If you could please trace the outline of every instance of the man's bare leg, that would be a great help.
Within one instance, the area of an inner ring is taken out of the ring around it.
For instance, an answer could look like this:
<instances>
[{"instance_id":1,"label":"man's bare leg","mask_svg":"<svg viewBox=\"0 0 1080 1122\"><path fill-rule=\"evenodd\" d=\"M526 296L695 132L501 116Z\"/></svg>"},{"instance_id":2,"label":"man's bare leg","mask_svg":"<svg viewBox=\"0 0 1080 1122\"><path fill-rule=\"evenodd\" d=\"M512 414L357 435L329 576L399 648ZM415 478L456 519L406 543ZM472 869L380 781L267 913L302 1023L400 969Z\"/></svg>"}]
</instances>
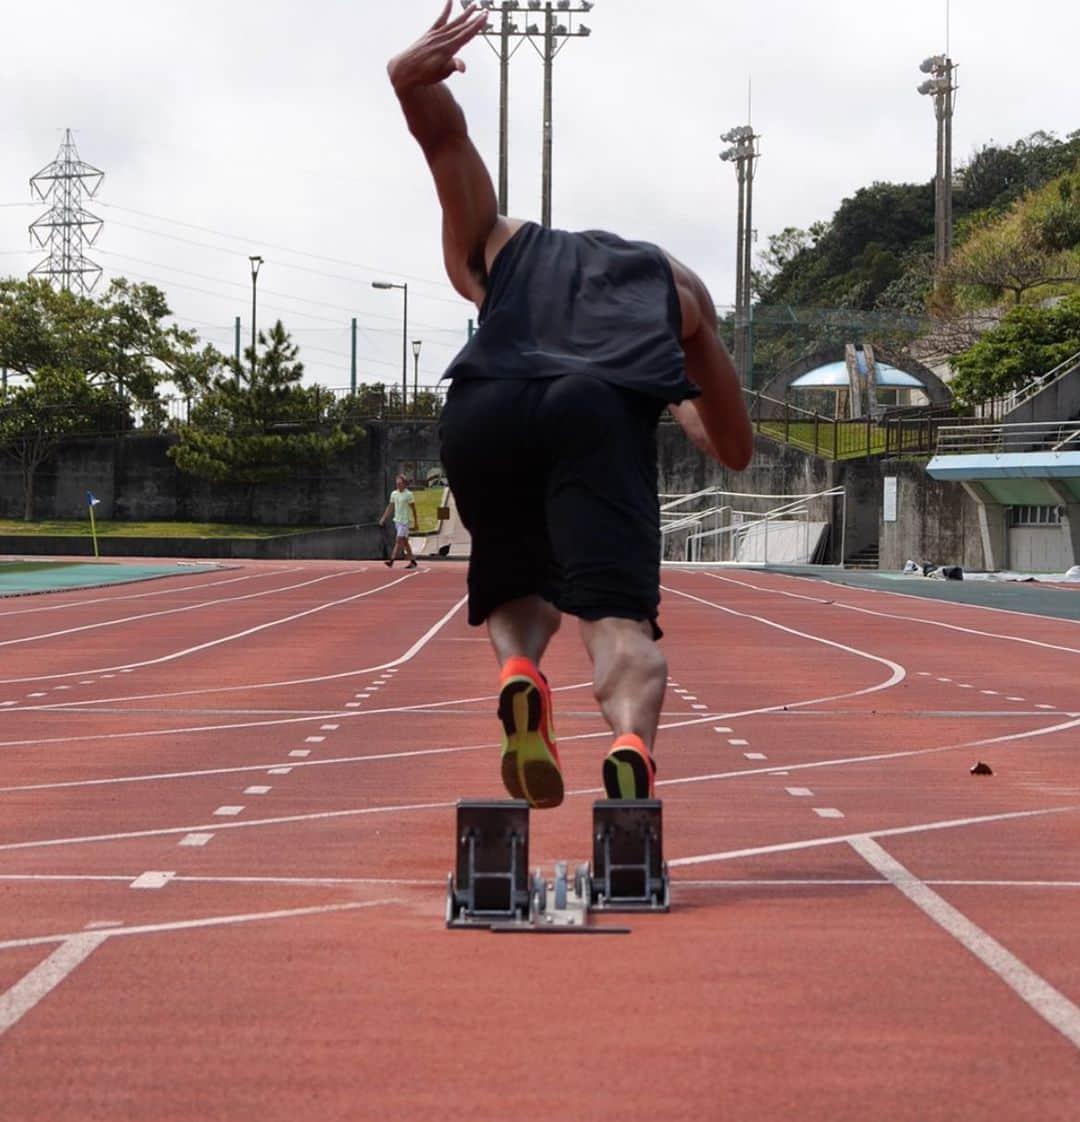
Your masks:
<instances>
[{"instance_id":1,"label":"man's bare leg","mask_svg":"<svg viewBox=\"0 0 1080 1122\"><path fill-rule=\"evenodd\" d=\"M639 737L651 754L655 738L666 687L667 663L664 655L652 637L651 627L648 622L606 617L596 621L581 620L581 634L593 664L594 694L605 719L617 737L629 733Z\"/></svg>"},{"instance_id":2,"label":"man's bare leg","mask_svg":"<svg viewBox=\"0 0 1080 1122\"><path fill-rule=\"evenodd\" d=\"M536 595L530 595L502 604L489 615L487 623L489 637L497 660L501 667L510 657L521 656L528 658L538 666L549 642L560 626L561 614L553 604Z\"/></svg>"},{"instance_id":3,"label":"man's bare leg","mask_svg":"<svg viewBox=\"0 0 1080 1122\"><path fill-rule=\"evenodd\" d=\"M534 807L554 807L562 802L564 791L552 717L550 688L539 670L539 663L561 621L561 613L551 603L534 594L502 604L490 614L487 621L490 640L501 669L498 713L504 732L500 767L504 786L512 798L524 798Z\"/></svg>"}]
</instances>

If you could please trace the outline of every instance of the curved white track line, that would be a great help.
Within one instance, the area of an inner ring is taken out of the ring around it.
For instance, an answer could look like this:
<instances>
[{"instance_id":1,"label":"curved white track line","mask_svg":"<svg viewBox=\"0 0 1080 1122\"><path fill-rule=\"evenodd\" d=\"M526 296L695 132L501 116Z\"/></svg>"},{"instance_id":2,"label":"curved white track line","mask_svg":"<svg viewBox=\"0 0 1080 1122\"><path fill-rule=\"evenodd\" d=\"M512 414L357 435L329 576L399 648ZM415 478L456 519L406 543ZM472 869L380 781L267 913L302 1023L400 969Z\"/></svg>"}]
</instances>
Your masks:
<instances>
[{"instance_id":1,"label":"curved white track line","mask_svg":"<svg viewBox=\"0 0 1080 1122\"><path fill-rule=\"evenodd\" d=\"M277 588L185 604L177 607L145 612L135 615L104 620L48 632L0 641L0 647L37 642L120 625L177 614L193 612L207 608L270 596L353 574L342 572L322 576Z\"/></svg>"},{"instance_id":2,"label":"curved white track line","mask_svg":"<svg viewBox=\"0 0 1080 1122\"><path fill-rule=\"evenodd\" d=\"M68 601L57 604L52 603L38 606L7 611L0 609L0 620L22 615L28 615L49 612L62 612L77 608L102 604L112 604L120 601L142 599L176 594L191 591L202 591L208 588L217 587L258 579L287 575L291 573L303 571L303 566L293 566L286 569L255 572L247 572L243 575L178 587L157 587L138 592L113 596L98 596L88 600ZM177 574L178 579L187 574ZM5 600L0 600L0 607L4 604Z\"/></svg>"},{"instance_id":3,"label":"curved white track line","mask_svg":"<svg viewBox=\"0 0 1080 1122\"><path fill-rule=\"evenodd\" d=\"M705 573L708 578L741 586L758 592L790 597L820 604L828 604L837 608L901 622L919 623L976 636L1029 645L1066 653L1080 654L1080 649L1014 635L985 631L939 620L880 611L832 599L826 600L821 598L767 586L761 586L712 573ZM1059 618L1002 609L990 609L986 610L1003 611L1029 619L1054 620ZM878 589L865 589L844 585L834 586L849 590L877 593ZM925 602L925 598L907 595L906 598ZM959 606L979 608L984 606L964 604ZM1060 620L1060 622L1075 623L1071 620ZM941 603L956 604L952 600ZM889 594L888 590L879 590Z\"/></svg>"},{"instance_id":4,"label":"curved white track line","mask_svg":"<svg viewBox=\"0 0 1080 1122\"><path fill-rule=\"evenodd\" d=\"M0 686L54 680L103 673L137 669L168 663L217 646L232 642L281 625L380 593L412 578L408 575L363 592L328 602L295 614L269 621L244 630L151 659L99 668L0 680ZM233 603L239 600L271 595L286 588L266 591L210 603ZM195 609L188 606L159 613L149 613L150 616L168 614L177 611L190 611ZM235 686L228 689L245 689L263 688L258 686ZM301 587L318 581L312 581L291 587ZM204 691L179 691L185 693ZM179 694L161 696L179 696Z\"/></svg>"}]
</instances>

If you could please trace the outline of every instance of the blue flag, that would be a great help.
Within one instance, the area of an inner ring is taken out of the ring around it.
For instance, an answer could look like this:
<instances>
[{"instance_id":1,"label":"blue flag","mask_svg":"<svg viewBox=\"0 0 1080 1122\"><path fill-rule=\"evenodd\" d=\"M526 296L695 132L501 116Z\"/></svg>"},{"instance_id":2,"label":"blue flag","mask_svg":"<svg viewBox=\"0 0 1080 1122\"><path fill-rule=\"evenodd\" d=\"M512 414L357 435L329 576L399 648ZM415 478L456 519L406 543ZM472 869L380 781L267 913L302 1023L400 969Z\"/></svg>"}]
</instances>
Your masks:
<instances>
[{"instance_id":1,"label":"blue flag","mask_svg":"<svg viewBox=\"0 0 1080 1122\"><path fill-rule=\"evenodd\" d=\"M88 491L86 494L88 506L92 508L100 503L101 500L96 497L92 492Z\"/></svg>"}]
</instances>

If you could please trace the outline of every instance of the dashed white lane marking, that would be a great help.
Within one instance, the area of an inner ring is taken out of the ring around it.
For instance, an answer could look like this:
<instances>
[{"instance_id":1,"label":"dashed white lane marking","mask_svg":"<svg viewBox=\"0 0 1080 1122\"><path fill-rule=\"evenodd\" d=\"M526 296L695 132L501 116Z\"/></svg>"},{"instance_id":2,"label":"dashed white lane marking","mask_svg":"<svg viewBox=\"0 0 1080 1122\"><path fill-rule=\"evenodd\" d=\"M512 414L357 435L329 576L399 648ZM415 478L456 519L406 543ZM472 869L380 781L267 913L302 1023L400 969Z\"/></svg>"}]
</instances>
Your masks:
<instances>
[{"instance_id":1,"label":"dashed white lane marking","mask_svg":"<svg viewBox=\"0 0 1080 1122\"><path fill-rule=\"evenodd\" d=\"M921 672L917 672L918 676L930 676L930 672L920 671Z\"/></svg>"},{"instance_id":2,"label":"dashed white lane marking","mask_svg":"<svg viewBox=\"0 0 1080 1122\"><path fill-rule=\"evenodd\" d=\"M267 774L274 775L287 775L294 769L290 767L277 767L268 769Z\"/></svg>"},{"instance_id":3,"label":"dashed white lane marking","mask_svg":"<svg viewBox=\"0 0 1080 1122\"><path fill-rule=\"evenodd\" d=\"M305 738L305 743L320 743L324 742L326 738L322 736L309 736Z\"/></svg>"},{"instance_id":4,"label":"dashed white lane marking","mask_svg":"<svg viewBox=\"0 0 1080 1122\"><path fill-rule=\"evenodd\" d=\"M721 734L726 733L732 733L732 728L725 726L714 726L714 731Z\"/></svg>"},{"instance_id":5,"label":"dashed white lane marking","mask_svg":"<svg viewBox=\"0 0 1080 1122\"><path fill-rule=\"evenodd\" d=\"M205 832L200 833L194 832L184 836L178 844L181 846L192 847L201 847L206 845L214 837L213 833Z\"/></svg>"},{"instance_id":6,"label":"dashed white lane marking","mask_svg":"<svg viewBox=\"0 0 1080 1122\"><path fill-rule=\"evenodd\" d=\"M743 746L748 745L749 741L745 739L741 738L730 738L728 741L729 744L733 746Z\"/></svg>"},{"instance_id":7,"label":"dashed white lane marking","mask_svg":"<svg viewBox=\"0 0 1080 1122\"><path fill-rule=\"evenodd\" d=\"M305 758L311 755L310 750L302 749L297 749L289 752L289 756L295 758Z\"/></svg>"},{"instance_id":8,"label":"dashed white lane marking","mask_svg":"<svg viewBox=\"0 0 1080 1122\"><path fill-rule=\"evenodd\" d=\"M681 691L683 695L683 700L690 701L692 702L697 700L697 697L684 691Z\"/></svg>"},{"instance_id":9,"label":"dashed white lane marking","mask_svg":"<svg viewBox=\"0 0 1080 1122\"><path fill-rule=\"evenodd\" d=\"M970 689L975 688L970 684L961 683L957 683L958 688L963 689Z\"/></svg>"},{"instance_id":10,"label":"dashed white lane marking","mask_svg":"<svg viewBox=\"0 0 1080 1122\"><path fill-rule=\"evenodd\" d=\"M983 689L979 692L985 695L994 696L998 696L998 691L990 689Z\"/></svg>"},{"instance_id":11,"label":"dashed white lane marking","mask_svg":"<svg viewBox=\"0 0 1080 1122\"><path fill-rule=\"evenodd\" d=\"M827 807L821 808L814 807L813 813L822 818L835 819L844 818L845 816L843 812L836 808Z\"/></svg>"},{"instance_id":12,"label":"dashed white lane marking","mask_svg":"<svg viewBox=\"0 0 1080 1122\"><path fill-rule=\"evenodd\" d=\"M869 836L859 836L849 841L853 849L932 920L951 935L993 972L1039 1015L1075 1046L1080 1049L1080 1008L914 875Z\"/></svg>"},{"instance_id":13,"label":"dashed white lane marking","mask_svg":"<svg viewBox=\"0 0 1080 1122\"><path fill-rule=\"evenodd\" d=\"M752 760L762 760L767 759L766 754L758 752L748 752L743 754L745 759Z\"/></svg>"},{"instance_id":14,"label":"dashed white lane marking","mask_svg":"<svg viewBox=\"0 0 1080 1122\"><path fill-rule=\"evenodd\" d=\"M27 697L34 698L38 698L47 696L46 692L35 692L27 694Z\"/></svg>"},{"instance_id":15,"label":"dashed white lane marking","mask_svg":"<svg viewBox=\"0 0 1080 1122\"><path fill-rule=\"evenodd\" d=\"M345 703L345 708L353 709L362 707L362 702L353 701Z\"/></svg>"},{"instance_id":16,"label":"dashed white lane marking","mask_svg":"<svg viewBox=\"0 0 1080 1122\"><path fill-rule=\"evenodd\" d=\"M6 1032L58 985L96 949L110 937L112 933L102 932L87 933L83 932L66 938L54 952L13 986L0 996L0 1034Z\"/></svg>"},{"instance_id":17,"label":"dashed white lane marking","mask_svg":"<svg viewBox=\"0 0 1080 1122\"><path fill-rule=\"evenodd\" d=\"M1007 696L1005 700L1016 702L1023 702L1027 700L1023 697L1015 696Z\"/></svg>"},{"instance_id":18,"label":"dashed white lane marking","mask_svg":"<svg viewBox=\"0 0 1080 1122\"><path fill-rule=\"evenodd\" d=\"M340 724L324 724L320 726L321 730L331 731L336 730L340 728Z\"/></svg>"},{"instance_id":19,"label":"dashed white lane marking","mask_svg":"<svg viewBox=\"0 0 1080 1122\"><path fill-rule=\"evenodd\" d=\"M133 889L158 889L163 887L176 875L174 871L147 871L132 881L129 887Z\"/></svg>"},{"instance_id":20,"label":"dashed white lane marking","mask_svg":"<svg viewBox=\"0 0 1080 1122\"><path fill-rule=\"evenodd\" d=\"M251 795L263 795L269 793L272 789L270 786L260 785L250 786L244 789L243 793Z\"/></svg>"},{"instance_id":21,"label":"dashed white lane marking","mask_svg":"<svg viewBox=\"0 0 1080 1122\"><path fill-rule=\"evenodd\" d=\"M704 710L708 709L708 705L697 703L691 706L692 709L697 710Z\"/></svg>"},{"instance_id":22,"label":"dashed white lane marking","mask_svg":"<svg viewBox=\"0 0 1080 1122\"><path fill-rule=\"evenodd\" d=\"M215 816L234 816L238 815L244 810L244 806L240 805L222 805L213 812Z\"/></svg>"},{"instance_id":23,"label":"dashed white lane marking","mask_svg":"<svg viewBox=\"0 0 1080 1122\"><path fill-rule=\"evenodd\" d=\"M936 680L944 683L948 683L952 681L952 679L947 677L938 677Z\"/></svg>"},{"instance_id":24,"label":"dashed white lane marking","mask_svg":"<svg viewBox=\"0 0 1080 1122\"><path fill-rule=\"evenodd\" d=\"M812 790L804 787L787 787L785 789L788 794L794 797L808 797L813 795Z\"/></svg>"},{"instance_id":25,"label":"dashed white lane marking","mask_svg":"<svg viewBox=\"0 0 1080 1122\"><path fill-rule=\"evenodd\" d=\"M123 926L123 921L117 920L100 920L88 922L85 926L85 930L89 931L107 928L111 928Z\"/></svg>"},{"instance_id":26,"label":"dashed white lane marking","mask_svg":"<svg viewBox=\"0 0 1080 1122\"><path fill-rule=\"evenodd\" d=\"M1056 706L1047 704L1036 704L1036 708L1044 710L1048 710L1056 708Z\"/></svg>"}]
</instances>

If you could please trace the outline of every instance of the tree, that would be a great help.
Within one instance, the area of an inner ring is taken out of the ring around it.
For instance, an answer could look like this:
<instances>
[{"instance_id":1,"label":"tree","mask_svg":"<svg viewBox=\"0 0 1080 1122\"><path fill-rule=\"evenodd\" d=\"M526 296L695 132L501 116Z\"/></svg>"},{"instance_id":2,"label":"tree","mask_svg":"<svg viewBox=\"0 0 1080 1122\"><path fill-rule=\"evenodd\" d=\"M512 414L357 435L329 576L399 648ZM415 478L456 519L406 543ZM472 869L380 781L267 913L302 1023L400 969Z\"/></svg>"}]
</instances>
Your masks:
<instances>
[{"instance_id":1,"label":"tree","mask_svg":"<svg viewBox=\"0 0 1080 1122\"><path fill-rule=\"evenodd\" d=\"M945 283L958 291L962 301L975 306L999 300L1008 293L1014 305L1019 305L1027 292L1049 285L1060 285L1080 280L1080 269L1067 256L1048 248L1041 239L1038 231L1021 211L1015 211L1005 219L987 224L955 253L945 273Z\"/></svg>"},{"instance_id":2,"label":"tree","mask_svg":"<svg viewBox=\"0 0 1080 1122\"><path fill-rule=\"evenodd\" d=\"M181 471L214 481L253 485L283 480L302 466L324 464L364 434L359 429L347 434L338 423L322 425L322 404L330 400L329 390L318 386L302 387L303 363L298 360L298 349L279 320L268 335L260 331L257 344L263 348L261 356L247 347L243 362L231 361L225 374L210 366L187 372L202 391L191 413L190 423L181 428L179 443L168 452Z\"/></svg>"},{"instance_id":3,"label":"tree","mask_svg":"<svg viewBox=\"0 0 1080 1122\"><path fill-rule=\"evenodd\" d=\"M952 359L957 373L950 385L956 397L966 403L978 403L1007 393L1019 388L1045 373L1080 351L1080 292L1064 299L1054 306L1021 305L1012 309L997 326L986 332L977 343Z\"/></svg>"},{"instance_id":4,"label":"tree","mask_svg":"<svg viewBox=\"0 0 1080 1122\"><path fill-rule=\"evenodd\" d=\"M29 521L33 516L34 486L36 473L41 464L51 456L62 441L72 436L115 431L123 422L123 406L111 392L92 385L80 371L42 366L37 368L33 382L9 390L0 403L0 454L14 461L20 469L24 503L23 519Z\"/></svg>"},{"instance_id":5,"label":"tree","mask_svg":"<svg viewBox=\"0 0 1080 1122\"><path fill-rule=\"evenodd\" d=\"M158 390L161 383L206 358L195 333L164 322L171 314L165 295L151 284L134 284L116 277L99 300L56 289L40 279L0 281L0 364L33 380L40 369L81 371L92 386L107 387L139 414L145 427L158 428L165 417Z\"/></svg>"}]
</instances>

